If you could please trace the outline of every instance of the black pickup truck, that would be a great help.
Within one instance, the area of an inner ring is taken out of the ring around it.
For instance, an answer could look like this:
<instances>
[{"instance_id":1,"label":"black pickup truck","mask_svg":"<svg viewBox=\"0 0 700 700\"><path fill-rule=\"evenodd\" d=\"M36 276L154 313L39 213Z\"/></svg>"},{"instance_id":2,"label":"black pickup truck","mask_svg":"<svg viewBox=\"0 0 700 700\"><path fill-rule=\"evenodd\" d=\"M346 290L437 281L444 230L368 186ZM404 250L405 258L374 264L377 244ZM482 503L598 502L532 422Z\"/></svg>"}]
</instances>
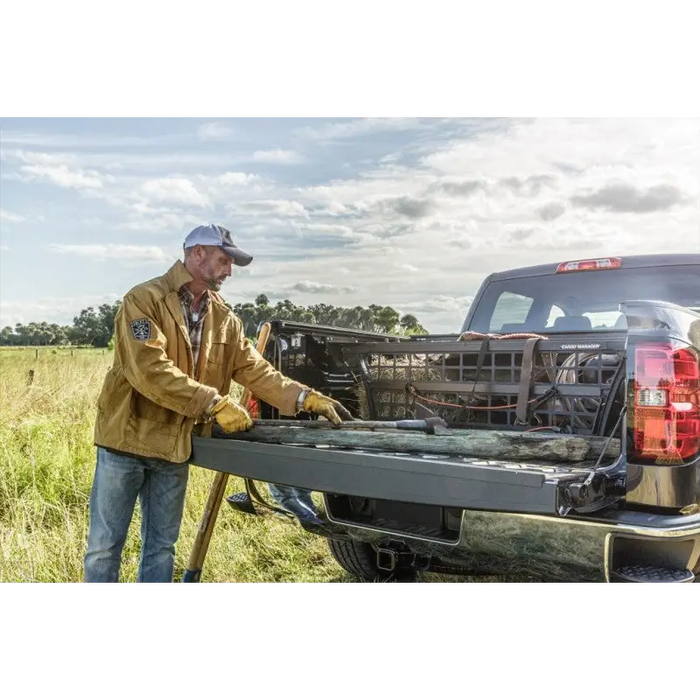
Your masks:
<instances>
[{"instance_id":1,"label":"black pickup truck","mask_svg":"<svg viewBox=\"0 0 700 700\"><path fill-rule=\"evenodd\" d=\"M244 477L249 491L228 498L232 506L257 515L280 509L260 494L262 482L313 491L319 519L300 524L310 532L328 538L330 550L341 566L362 581L413 575L418 571L498 575L531 580L638 582L653 581L690 582L700 573L700 253L596 259L535 266L491 274L481 285L459 333L451 335L391 336L274 320L265 357L280 370L338 399L360 420L396 420L440 416L451 430L519 431L551 437L574 436L620 446L579 461L508 460L431 452L429 448L394 451L328 448L318 430L318 445L270 444L215 436L194 438L193 464ZM279 418L275 409L263 403L257 406L259 418Z\"/></svg>"}]
</instances>

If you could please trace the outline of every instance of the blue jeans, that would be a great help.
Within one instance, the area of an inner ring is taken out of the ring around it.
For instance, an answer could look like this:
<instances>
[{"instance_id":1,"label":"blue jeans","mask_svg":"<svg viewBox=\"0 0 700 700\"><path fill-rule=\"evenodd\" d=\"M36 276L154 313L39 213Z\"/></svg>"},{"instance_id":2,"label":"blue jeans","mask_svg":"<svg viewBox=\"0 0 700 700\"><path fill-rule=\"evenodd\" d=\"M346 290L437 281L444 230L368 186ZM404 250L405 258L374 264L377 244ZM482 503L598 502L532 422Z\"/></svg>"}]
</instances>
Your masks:
<instances>
[{"instance_id":1,"label":"blue jeans","mask_svg":"<svg viewBox=\"0 0 700 700\"><path fill-rule=\"evenodd\" d=\"M270 483L268 486L271 495L278 504L301 519L313 522L319 522L316 509L311 497L311 491L299 488Z\"/></svg>"},{"instance_id":2,"label":"blue jeans","mask_svg":"<svg viewBox=\"0 0 700 700\"><path fill-rule=\"evenodd\" d=\"M114 453L98 447L96 468L90 499L90 525L84 565L84 582L118 582L121 557L137 498L140 502L142 518L141 529L141 549L137 581L142 582L171 582L173 576L175 545L178 538L184 507L189 470L189 463L176 464L162 460Z\"/></svg>"}]
</instances>

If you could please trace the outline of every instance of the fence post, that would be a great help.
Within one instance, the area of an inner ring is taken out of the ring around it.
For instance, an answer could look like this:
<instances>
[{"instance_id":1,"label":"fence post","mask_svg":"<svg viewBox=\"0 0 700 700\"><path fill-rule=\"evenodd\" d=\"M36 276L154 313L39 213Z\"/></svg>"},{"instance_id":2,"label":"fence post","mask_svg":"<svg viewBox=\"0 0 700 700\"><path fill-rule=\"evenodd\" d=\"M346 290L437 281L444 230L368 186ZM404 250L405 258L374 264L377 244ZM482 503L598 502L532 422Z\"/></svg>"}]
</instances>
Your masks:
<instances>
[{"instance_id":1,"label":"fence post","mask_svg":"<svg viewBox=\"0 0 700 700\"><path fill-rule=\"evenodd\" d=\"M38 359L39 351L37 347L35 350L35 358Z\"/></svg>"}]
</instances>

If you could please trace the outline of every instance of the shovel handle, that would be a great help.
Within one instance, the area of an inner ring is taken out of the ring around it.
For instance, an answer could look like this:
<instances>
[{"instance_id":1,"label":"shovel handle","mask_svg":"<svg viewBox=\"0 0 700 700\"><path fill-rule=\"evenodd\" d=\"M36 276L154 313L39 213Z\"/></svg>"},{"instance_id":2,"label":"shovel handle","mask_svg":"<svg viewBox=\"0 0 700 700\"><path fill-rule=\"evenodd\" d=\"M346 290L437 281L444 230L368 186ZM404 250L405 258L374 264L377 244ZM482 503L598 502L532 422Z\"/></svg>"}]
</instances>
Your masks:
<instances>
[{"instance_id":1,"label":"shovel handle","mask_svg":"<svg viewBox=\"0 0 700 700\"><path fill-rule=\"evenodd\" d=\"M445 426L443 419L431 419L427 420L417 419L407 419L395 421L371 421L359 420L345 421L338 427L327 421L315 421L275 419L257 419L253 421L255 427L292 427L335 430L343 429L348 430L355 430L368 429L372 430L391 429L421 431L430 431L436 421Z\"/></svg>"},{"instance_id":2,"label":"shovel handle","mask_svg":"<svg viewBox=\"0 0 700 700\"><path fill-rule=\"evenodd\" d=\"M183 575L182 582L199 582L205 557L207 553L213 530L225 492L229 474L220 472L215 475L210 491L208 499L189 559L188 566ZM259 352L263 353L268 341L271 330L271 325L268 321L261 328L256 341L256 348ZM251 397L251 391L246 387L238 403L244 408Z\"/></svg>"}]
</instances>

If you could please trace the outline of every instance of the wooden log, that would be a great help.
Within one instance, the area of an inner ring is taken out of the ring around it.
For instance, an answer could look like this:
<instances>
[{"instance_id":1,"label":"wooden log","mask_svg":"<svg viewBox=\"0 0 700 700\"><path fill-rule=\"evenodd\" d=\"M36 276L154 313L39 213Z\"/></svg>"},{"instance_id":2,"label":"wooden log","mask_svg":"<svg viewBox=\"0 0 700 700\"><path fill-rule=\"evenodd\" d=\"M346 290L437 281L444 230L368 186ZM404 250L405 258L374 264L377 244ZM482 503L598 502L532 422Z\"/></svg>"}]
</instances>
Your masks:
<instances>
[{"instance_id":1,"label":"wooden log","mask_svg":"<svg viewBox=\"0 0 700 700\"><path fill-rule=\"evenodd\" d=\"M396 430L371 431L367 430L309 430L298 427L267 427L257 426L248 431L226 435L217 431L216 436L229 439L276 444L290 444L308 446L324 445L341 448L372 449L395 452L443 454L515 461L578 462L597 459L604 447L607 438L504 431L455 429L450 436L435 436ZM620 441L612 438L606 452L607 457L615 458L620 453Z\"/></svg>"}]
</instances>

